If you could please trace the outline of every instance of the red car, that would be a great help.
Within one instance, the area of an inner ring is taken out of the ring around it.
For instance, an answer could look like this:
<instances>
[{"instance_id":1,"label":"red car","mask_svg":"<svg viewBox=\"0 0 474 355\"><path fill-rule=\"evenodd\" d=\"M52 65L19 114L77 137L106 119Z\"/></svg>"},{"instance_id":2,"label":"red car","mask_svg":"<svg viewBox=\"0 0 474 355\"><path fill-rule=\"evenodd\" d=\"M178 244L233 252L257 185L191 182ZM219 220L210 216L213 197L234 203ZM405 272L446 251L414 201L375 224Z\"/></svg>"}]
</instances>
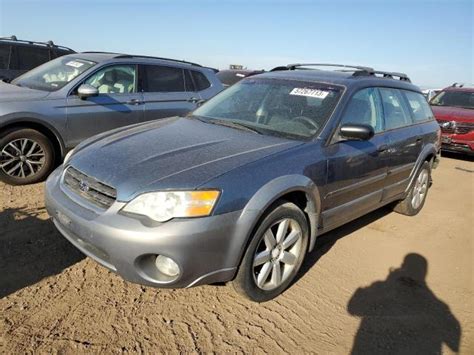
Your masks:
<instances>
[{"instance_id":1,"label":"red car","mask_svg":"<svg viewBox=\"0 0 474 355\"><path fill-rule=\"evenodd\" d=\"M430 104L434 114L442 130L442 150L474 155L474 88L469 88L460 86L454 85L444 89L441 92L431 99Z\"/></svg>"}]
</instances>

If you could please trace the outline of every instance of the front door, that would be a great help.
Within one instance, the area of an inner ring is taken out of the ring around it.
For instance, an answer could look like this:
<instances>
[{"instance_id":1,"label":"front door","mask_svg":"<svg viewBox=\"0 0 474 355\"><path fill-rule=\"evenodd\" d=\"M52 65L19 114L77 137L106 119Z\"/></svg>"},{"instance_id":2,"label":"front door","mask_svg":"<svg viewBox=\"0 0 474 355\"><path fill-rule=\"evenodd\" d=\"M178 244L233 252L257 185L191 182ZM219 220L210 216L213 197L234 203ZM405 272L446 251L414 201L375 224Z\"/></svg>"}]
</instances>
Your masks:
<instances>
[{"instance_id":1,"label":"front door","mask_svg":"<svg viewBox=\"0 0 474 355\"><path fill-rule=\"evenodd\" d=\"M375 133L374 137L367 141L345 140L337 140L327 147L325 153L328 158L327 183L323 195L322 207L323 227L328 228L342 224L363 214L377 206L381 202L387 171L387 164L388 140L383 129L383 118L379 96L376 88L367 88L359 91L352 97L343 115L340 125L353 123L371 125L374 129Z\"/></svg>"},{"instance_id":2,"label":"front door","mask_svg":"<svg viewBox=\"0 0 474 355\"><path fill-rule=\"evenodd\" d=\"M80 99L75 91L68 97L67 104L67 124L68 136L71 146L75 146L83 140L96 134L116 128L141 122L143 118L144 108L142 94L137 92L137 69L136 65L112 65L99 70L86 79L84 83L91 85L97 88L99 92L98 96L85 99Z\"/></svg>"}]
</instances>

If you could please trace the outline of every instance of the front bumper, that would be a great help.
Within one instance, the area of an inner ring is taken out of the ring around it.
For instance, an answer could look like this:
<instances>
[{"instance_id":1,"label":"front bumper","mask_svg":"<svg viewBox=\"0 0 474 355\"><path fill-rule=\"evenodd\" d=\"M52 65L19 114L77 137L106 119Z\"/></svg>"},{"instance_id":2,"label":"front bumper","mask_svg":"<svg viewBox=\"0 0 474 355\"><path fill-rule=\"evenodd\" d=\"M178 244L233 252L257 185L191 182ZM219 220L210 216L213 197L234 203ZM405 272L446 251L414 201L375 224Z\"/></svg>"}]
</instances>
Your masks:
<instances>
[{"instance_id":1,"label":"front bumper","mask_svg":"<svg viewBox=\"0 0 474 355\"><path fill-rule=\"evenodd\" d=\"M467 154L474 155L474 140L470 137L468 137L472 139L462 139L459 135L453 134L449 134L443 133L441 143L442 143L441 148L444 151L454 152ZM472 134L469 135L472 136Z\"/></svg>"},{"instance_id":2,"label":"front bumper","mask_svg":"<svg viewBox=\"0 0 474 355\"><path fill-rule=\"evenodd\" d=\"M45 196L46 207L60 233L85 254L127 280L136 283L158 287L178 288L231 280L235 274L245 245L248 233L247 227L248 223L242 223L242 211L202 218L172 220L153 227L147 227L138 220L117 213L125 204L117 201L107 210L99 213L72 198L61 187L62 166L50 175L46 183ZM160 273L154 264L156 255L163 255L171 258L179 264L180 274L175 280L169 280Z\"/></svg>"}]
</instances>

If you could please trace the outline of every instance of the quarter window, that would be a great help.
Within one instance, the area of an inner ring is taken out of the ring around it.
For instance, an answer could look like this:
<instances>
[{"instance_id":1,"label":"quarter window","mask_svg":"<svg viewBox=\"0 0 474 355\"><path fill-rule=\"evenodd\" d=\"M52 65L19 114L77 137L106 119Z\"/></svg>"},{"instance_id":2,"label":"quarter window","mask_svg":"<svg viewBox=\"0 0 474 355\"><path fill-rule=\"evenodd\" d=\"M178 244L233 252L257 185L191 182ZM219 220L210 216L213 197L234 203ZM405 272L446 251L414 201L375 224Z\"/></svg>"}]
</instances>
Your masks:
<instances>
[{"instance_id":1,"label":"quarter window","mask_svg":"<svg viewBox=\"0 0 474 355\"><path fill-rule=\"evenodd\" d=\"M416 122L420 122L428 120L433 118L432 112L426 100L422 94L414 92L408 91L403 91L404 94L409 104L409 109L410 109L414 119Z\"/></svg>"},{"instance_id":2,"label":"quarter window","mask_svg":"<svg viewBox=\"0 0 474 355\"><path fill-rule=\"evenodd\" d=\"M104 94L116 94L133 93L135 92L136 74L136 65L118 65L116 66L111 66L101 69L86 80L85 83L90 85L98 89L99 93Z\"/></svg>"},{"instance_id":3,"label":"quarter window","mask_svg":"<svg viewBox=\"0 0 474 355\"><path fill-rule=\"evenodd\" d=\"M194 81L197 90L200 91L204 90L210 87L211 85L210 83L203 73L196 71L192 70L194 71L191 71Z\"/></svg>"},{"instance_id":4,"label":"quarter window","mask_svg":"<svg viewBox=\"0 0 474 355\"><path fill-rule=\"evenodd\" d=\"M363 124L372 126L376 133L383 131L383 122L379 97L375 88L367 88L359 91L353 96L347 106L347 108L342 119L341 124L346 124L350 123L355 124Z\"/></svg>"},{"instance_id":5,"label":"quarter window","mask_svg":"<svg viewBox=\"0 0 474 355\"><path fill-rule=\"evenodd\" d=\"M398 128L413 124L411 118L407 108L405 107L402 96L400 91L396 89L380 88L385 120L385 125L387 130Z\"/></svg>"},{"instance_id":6,"label":"quarter window","mask_svg":"<svg viewBox=\"0 0 474 355\"><path fill-rule=\"evenodd\" d=\"M184 92L185 88L184 71L180 68L164 66L146 65L144 68L144 92Z\"/></svg>"}]
</instances>

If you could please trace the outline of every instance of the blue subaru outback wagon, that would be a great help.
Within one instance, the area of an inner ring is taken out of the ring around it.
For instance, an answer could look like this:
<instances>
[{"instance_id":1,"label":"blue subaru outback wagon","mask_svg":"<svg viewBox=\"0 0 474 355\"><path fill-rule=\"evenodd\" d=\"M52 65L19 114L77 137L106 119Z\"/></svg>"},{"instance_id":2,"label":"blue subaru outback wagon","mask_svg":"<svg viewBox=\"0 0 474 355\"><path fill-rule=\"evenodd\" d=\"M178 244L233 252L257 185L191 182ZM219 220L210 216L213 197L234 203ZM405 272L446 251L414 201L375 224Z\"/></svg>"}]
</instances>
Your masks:
<instances>
[{"instance_id":1,"label":"blue subaru outback wagon","mask_svg":"<svg viewBox=\"0 0 474 355\"><path fill-rule=\"evenodd\" d=\"M431 170L436 166L440 135L439 128L427 103L419 89L404 74L377 71L367 67L331 66L338 70L310 70L318 65L304 64L280 67L271 72L247 78L219 94L186 117L176 117L118 129L98 135L81 143L49 178L46 185L46 203L48 211L60 232L82 252L129 281L152 286L176 288L231 281L239 293L257 302L269 300L283 292L293 281L307 253L312 251L319 236L384 205L393 204L395 211L412 216L423 208L431 181Z\"/></svg>"}]
</instances>

